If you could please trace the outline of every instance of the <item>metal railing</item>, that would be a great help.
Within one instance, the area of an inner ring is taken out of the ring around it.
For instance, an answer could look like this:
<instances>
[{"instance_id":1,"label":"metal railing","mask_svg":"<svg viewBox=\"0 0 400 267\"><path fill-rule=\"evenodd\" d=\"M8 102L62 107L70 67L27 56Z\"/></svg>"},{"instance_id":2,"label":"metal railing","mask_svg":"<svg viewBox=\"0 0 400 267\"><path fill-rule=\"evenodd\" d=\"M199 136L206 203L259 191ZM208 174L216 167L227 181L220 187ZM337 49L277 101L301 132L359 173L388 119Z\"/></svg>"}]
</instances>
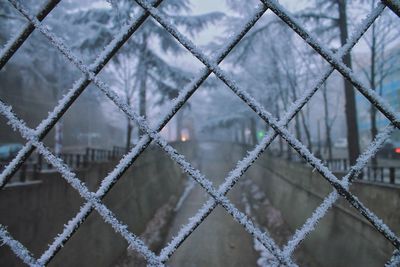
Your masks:
<instances>
[{"instance_id":1,"label":"metal railing","mask_svg":"<svg viewBox=\"0 0 400 267\"><path fill-rule=\"evenodd\" d=\"M25 123L14 114L10 106L0 100L0 112L21 135L27 140L26 144L0 175L0 189L4 186L27 159L32 152L36 149L86 201L74 218L71 219L49 247L39 258L35 258L23 245L9 234L4 226L0 226L0 239L25 263L34 266L47 265L51 260L82 224L92 211L96 210L103 219L107 223L128 242L129 246L139 252L147 261L149 265L162 266L202 222L219 204L224 209L275 256L277 264L289 266L297 266L292 258L294 250L314 228L317 223L340 196L344 198L382 234L394 247L393 257L388 261L387 266L396 266L400 261L400 238L358 199L349 190L350 184L360 173L369 160L379 149L395 128L400 128L400 116L382 98L364 84L340 59L351 49L385 9L386 5L399 16L400 5L398 0L384 0L361 22L344 46L335 53L326 48L278 3L274 0L263 0L250 17L219 51L213 58L209 58L203 51L198 48L170 22L166 16L156 9L162 0L149 1L135 0L144 10L125 26L121 30L91 66L84 65L58 37L41 23L59 1L49 0L35 17L17 0L8 0L28 21L20 33L14 37L0 55L1 69L22 44L35 29L39 31L73 64L84 74L73 86L49 115L34 129L28 128ZM224 182L217 188L159 135L160 131L207 78L212 72L265 121L272 128L258 145L229 173ZM163 150L188 174L208 192L210 198L158 255L151 251L138 236L128 230L101 201L115 183L149 145L152 140ZM278 120L265 110L261 104L236 83L233 77L219 67L220 63L268 9L278 16L330 64L314 85L306 90L303 95L288 108L288 112ZM251 165L265 150L278 134L332 185L334 189L284 247L280 248L268 234L255 226L249 217L237 209L229 200L226 195ZM96 75L149 16L157 21L200 61L206 66L186 87L181 90L177 98L172 101L172 107L154 128L150 128L145 119L139 116ZM286 126L291 120L320 88L334 70L338 71L360 91L391 123L379 133L366 151L358 158L357 162L342 179L338 179L331 171L290 133ZM138 142L119 162L113 171L104 179L96 192L90 192L61 158L55 156L41 141L91 82L119 107L145 133Z\"/></svg>"},{"instance_id":2,"label":"metal railing","mask_svg":"<svg viewBox=\"0 0 400 267\"><path fill-rule=\"evenodd\" d=\"M60 159L72 169L77 170L88 167L91 164L96 163L109 162L117 159L123 155L126 151L124 147L113 146L113 149L103 149L87 147L83 150L85 152L79 153L62 153L58 155ZM36 153L38 154L31 155L28 160L23 163L16 174L19 179L18 181L13 178L13 182L26 182L30 180L36 180L39 178L39 174L44 171L56 171L51 163L44 161L43 157L40 153ZM0 161L0 172L7 165L7 161Z\"/></svg>"}]
</instances>

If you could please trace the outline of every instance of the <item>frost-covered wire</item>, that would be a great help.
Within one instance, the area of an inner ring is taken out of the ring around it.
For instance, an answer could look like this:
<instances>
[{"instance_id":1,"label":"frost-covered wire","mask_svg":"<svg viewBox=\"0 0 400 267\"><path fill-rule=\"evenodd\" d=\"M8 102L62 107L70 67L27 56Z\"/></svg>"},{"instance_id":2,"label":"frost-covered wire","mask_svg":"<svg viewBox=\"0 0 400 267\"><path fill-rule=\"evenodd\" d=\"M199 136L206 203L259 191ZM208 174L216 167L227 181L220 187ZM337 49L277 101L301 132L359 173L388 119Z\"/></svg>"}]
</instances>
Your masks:
<instances>
[{"instance_id":1,"label":"frost-covered wire","mask_svg":"<svg viewBox=\"0 0 400 267\"><path fill-rule=\"evenodd\" d=\"M28 19L44 36L48 38L53 45L79 69L88 76L90 80L112 100L129 118L137 123L141 129L151 137L181 168L185 172L191 175L192 178L197 182L219 203L220 203L235 220L244 226L247 231L253 235L282 262L288 265L292 265L289 261L281 256L280 250L272 239L255 227L248 217L243 213L236 209L225 196L219 195L213 186L211 182L202 175L199 170L196 169L188 162L155 131L148 126L144 118L140 117L133 111L131 107L109 88L107 84L98 79L93 72L78 59L62 41L45 27L24 8L18 1L10 0L14 7Z\"/></svg>"},{"instance_id":2,"label":"frost-covered wire","mask_svg":"<svg viewBox=\"0 0 400 267\"><path fill-rule=\"evenodd\" d=\"M343 67L340 58L351 49L369 26L382 11L384 6L380 4L371 15L370 19L366 19L365 27L360 27L354 38L350 38L346 45L336 54L329 52L326 56L332 67L325 72L315 87L309 90L298 100L293 104L282 120L278 121L270 114L264 110L260 104L244 91L240 89L232 79L217 66L262 15L270 5L266 3L275 5L275 1L261 1L266 5L261 5L256 16L249 20L244 29L230 39L226 48L216 58L209 60L201 50L197 49L192 42L179 33L159 11L141 0L136 1L146 10L195 56L207 66L198 77L182 90L176 99L172 101L171 107L157 126L156 130L152 130L144 119L132 111L130 107L125 105L117 95L110 90L108 86L97 78L97 74L119 48L140 25L148 15L145 11L133 25L128 25L114 40L97 59L94 64L88 67L83 64L71 52L60 39L56 37L35 18L23 9L16 0L8 0L30 21L73 63L85 74L59 103L50 116L39 125L35 131L26 128L22 122L13 125L30 140L7 167L0 176L0 189L33 150L33 145L50 160L63 175L79 192L88 201L74 218L68 222L62 234L58 236L50 247L41 257L39 263L45 264L88 216L95 206L96 211L102 208L100 200L116 181L149 144L153 140L170 155L172 159L176 161L184 171L191 175L214 199L207 202L197 214L209 214L217 203L221 204L235 219L245 226L246 230L252 233L286 265L292 265L289 258L291 253L283 253L271 239L254 226L248 218L234 207L225 196L237 180L266 148L279 133L292 146L313 166L356 208L387 238L398 248L398 238L371 212L348 191L349 182L356 174L357 166L365 165L367 158L375 154L374 149L369 150L369 154L359 159L344 181L339 180L295 138L285 129L286 125L307 102L334 70ZM214 189L212 183L208 180L160 137L158 133L197 89L212 71L263 119L276 131L271 131L255 149L244 158L228 176L218 190ZM64 165L60 159L54 157L40 141L91 81L94 83L115 103L127 114L130 119L136 121L147 134L142 137L137 145L121 160L117 166L104 180L96 193L90 193L84 185L80 187L80 182L68 168ZM189 224L183 227L176 238L163 250L158 258L153 259L156 264L164 262L203 219L203 215L192 218ZM383 112L386 116L392 116L392 123L398 127L398 114L392 112L391 108L373 95L368 99L379 108L387 109L387 114ZM352 73L346 73L352 82L358 82ZM281 12L281 16L287 16L287 12L281 10L278 6L275 11ZM366 94L370 93L367 88L360 84L361 88ZM124 225L119 225L115 230L123 231ZM320 45L315 40L311 40L314 46ZM326 52L322 46L318 52ZM290 17L285 22L292 22Z\"/></svg>"},{"instance_id":3,"label":"frost-covered wire","mask_svg":"<svg viewBox=\"0 0 400 267\"><path fill-rule=\"evenodd\" d=\"M344 197L353 206L387 239L397 248L400 248L400 240L388 226L384 223L357 198L347 190L340 180L318 159L298 140L285 128L268 112L264 109L260 103L245 91L238 87L237 83L214 62L211 60L187 38L176 29L163 14L142 0L134 0L152 15L151 16L155 19L169 32L186 48L205 65L238 96L281 136L287 142L338 191L338 193ZM396 125L396 119L392 118L392 123Z\"/></svg>"},{"instance_id":4,"label":"frost-covered wire","mask_svg":"<svg viewBox=\"0 0 400 267\"><path fill-rule=\"evenodd\" d=\"M35 259L34 259L30 251L28 251L26 247L25 247L18 241L13 238L6 229L3 225L0 225L0 246L2 245L6 245L12 250L15 255L19 258L26 264L33 267L39 266L43 266Z\"/></svg>"},{"instance_id":5,"label":"frost-covered wire","mask_svg":"<svg viewBox=\"0 0 400 267\"><path fill-rule=\"evenodd\" d=\"M265 136L257 146L242 159L224 180L223 184L219 185L218 192L225 195L226 195L239 179L246 171L267 148L278 135L277 133L270 129ZM189 221L189 223L181 227L180 231L174 236L169 244L161 251L160 256L163 261L169 258L173 253L184 241L201 223L215 208L217 204L213 199L209 199ZM285 127L320 88L334 70L334 69L331 65L317 80L315 86L305 91L300 98L293 103L292 104L279 122ZM346 44L337 51L337 56L342 57L351 50L370 26L382 12L385 8L380 5L364 19L361 22L359 26L359 30L352 34Z\"/></svg>"},{"instance_id":6,"label":"frost-covered wire","mask_svg":"<svg viewBox=\"0 0 400 267\"><path fill-rule=\"evenodd\" d=\"M3 48L0 52L0 71L4 66L19 48L26 40L35 29L31 23L26 23L19 32L9 39ZM37 13L36 18L41 21L56 7L60 0L48 0L43 6Z\"/></svg>"},{"instance_id":7,"label":"frost-covered wire","mask_svg":"<svg viewBox=\"0 0 400 267\"><path fill-rule=\"evenodd\" d=\"M145 149L150 143L151 139L145 134L139 141L137 145L122 159L116 167L102 182L100 187L96 193L96 196L103 197L117 180L132 163ZM43 253L40 259L44 262L48 262L69 238L73 233L87 217L93 209L89 204L85 204L77 215L68 222L68 227L65 227L62 233L58 235L51 245L49 246L48 250ZM163 128L179 109L210 74L212 72L205 68L204 68L197 77L194 78L179 94L177 98L173 100L171 106L172 106L158 124L156 128L158 132ZM252 17L244 24L243 28L239 29L215 58L216 62L221 62L242 38L252 27L261 16L265 13L266 9L264 5L260 5Z\"/></svg>"},{"instance_id":8,"label":"frost-covered wire","mask_svg":"<svg viewBox=\"0 0 400 267\"><path fill-rule=\"evenodd\" d=\"M89 78L84 75L76 81L71 89L62 98L46 119L42 120L36 129L37 134L40 140L44 138L73 103L86 88L90 83ZM98 74L112 57L123 45L130 37L143 23L149 15L145 12L139 12L127 25L122 28L120 32L116 35L112 41L108 44L90 67L94 74ZM17 154L15 158L6 166L0 175L0 189L2 189L34 150L34 146L28 142ZM155 0L153 4L157 6L163 1L161 0Z\"/></svg>"},{"instance_id":9,"label":"frost-covered wire","mask_svg":"<svg viewBox=\"0 0 400 267\"><path fill-rule=\"evenodd\" d=\"M396 0L382 0L382 2L386 5L399 17L400 17L400 1Z\"/></svg>"},{"instance_id":10,"label":"frost-covered wire","mask_svg":"<svg viewBox=\"0 0 400 267\"><path fill-rule=\"evenodd\" d=\"M313 48L339 72L348 80L383 114L398 128L400 129L400 115L380 96L373 90L367 87L361 80L357 78L353 71L342 62L341 59L334 55L332 51L319 42L318 42L316 37L305 29L297 19L290 15L288 11L275 0L259 0L262 2L269 8L279 17L302 38ZM384 4L379 1L378 5L384 6Z\"/></svg>"},{"instance_id":11,"label":"frost-covered wire","mask_svg":"<svg viewBox=\"0 0 400 267\"><path fill-rule=\"evenodd\" d=\"M35 134L34 130L27 127L25 122L18 118L16 116L13 112L11 107L0 101L0 113L7 118L9 125L15 130L19 131L22 137L32 142L39 152L61 175L88 203L93 206L105 222L109 223L115 231L120 234L128 243L130 247L134 249L144 257L150 264L162 265L162 264L158 257L146 246L142 240L128 230L126 225L120 222L110 210L96 197L94 193L90 192L86 186L70 169L61 159L56 156L41 142L40 142ZM24 251L20 251L22 254Z\"/></svg>"},{"instance_id":12,"label":"frost-covered wire","mask_svg":"<svg viewBox=\"0 0 400 267\"><path fill-rule=\"evenodd\" d=\"M385 265L385 267L396 267L400 266L400 251L396 249L393 253L392 257L391 258Z\"/></svg>"},{"instance_id":13,"label":"frost-covered wire","mask_svg":"<svg viewBox=\"0 0 400 267\"><path fill-rule=\"evenodd\" d=\"M293 253L296 248L306 237L310 232L314 230L318 222L324 217L327 212L334 204L339 198L339 195L335 189L329 194L306 221L302 227L296 231L292 238L287 243L283 250L285 255L289 257ZM347 190L349 187L351 182L357 177L368 162L379 150L383 146L384 142L388 139L395 129L395 125L389 124L383 131L377 135L367 148L358 158L355 165L351 167L349 172L342 178Z\"/></svg>"}]
</instances>

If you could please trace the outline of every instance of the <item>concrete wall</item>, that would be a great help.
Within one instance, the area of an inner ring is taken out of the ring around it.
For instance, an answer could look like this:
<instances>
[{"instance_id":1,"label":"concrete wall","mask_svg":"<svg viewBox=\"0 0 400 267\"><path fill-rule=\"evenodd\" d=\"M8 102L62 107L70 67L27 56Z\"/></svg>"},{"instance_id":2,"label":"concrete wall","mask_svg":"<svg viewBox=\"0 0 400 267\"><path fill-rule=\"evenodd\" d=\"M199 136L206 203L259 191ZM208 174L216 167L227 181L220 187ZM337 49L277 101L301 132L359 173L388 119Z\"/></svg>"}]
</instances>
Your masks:
<instances>
[{"instance_id":1,"label":"concrete wall","mask_svg":"<svg viewBox=\"0 0 400 267\"><path fill-rule=\"evenodd\" d=\"M390 257L394 248L389 241L384 238L351 206L342 198L327 214L320 222L314 232L312 232L300 246L305 246L306 251L318 262L318 266L382 266ZM300 227L322 201L324 197L332 191L332 187L316 172L300 163L288 163L280 159L275 159L271 156L264 156L250 169L249 176L257 182L276 208L280 209L293 232ZM388 224L395 233L400 233L400 188L357 182L351 188L352 192L369 208Z\"/></svg>"},{"instance_id":2,"label":"concrete wall","mask_svg":"<svg viewBox=\"0 0 400 267\"><path fill-rule=\"evenodd\" d=\"M39 183L23 186L13 186L5 188L0 194L0 223L7 226L9 232L18 240L34 253L34 257L39 257L56 235L61 232L65 223L75 216L83 202L79 194L56 173L42 174ZM129 230L139 235L144 231L146 224L153 216L158 208L173 198L178 200L184 184L183 176L177 165L168 158L165 153L153 147L149 147L113 188L104 200L105 204L113 211L119 220L128 225ZM121 237L107 224L101 218L97 213L93 212L72 238L56 256L49 266L109 266L116 262L121 255L125 253L127 245L126 241ZM78 172L78 177L85 182L91 191L95 191L104 177L110 172L117 162L99 165L94 165ZM0 266L20 266L24 264L12 254L8 247L0 246Z\"/></svg>"}]
</instances>

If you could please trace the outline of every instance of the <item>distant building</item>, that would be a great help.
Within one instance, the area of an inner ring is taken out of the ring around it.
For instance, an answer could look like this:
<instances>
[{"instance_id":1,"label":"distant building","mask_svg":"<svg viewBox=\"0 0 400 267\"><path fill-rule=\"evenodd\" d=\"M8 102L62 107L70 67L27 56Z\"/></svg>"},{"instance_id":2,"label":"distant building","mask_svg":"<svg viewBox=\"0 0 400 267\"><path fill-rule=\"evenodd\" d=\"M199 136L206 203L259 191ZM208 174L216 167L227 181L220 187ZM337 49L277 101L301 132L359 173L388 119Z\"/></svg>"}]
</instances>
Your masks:
<instances>
[{"instance_id":1,"label":"distant building","mask_svg":"<svg viewBox=\"0 0 400 267\"><path fill-rule=\"evenodd\" d=\"M370 102L362 95L358 93L356 96L357 106L357 114L359 130L361 145L364 147L371 142L370 131L371 127L370 118ZM393 73L385 79L381 88L379 86L376 90L377 93L381 93L383 98L387 101L395 111L400 112L400 69ZM378 110L376 120L378 132L382 130L390 121ZM395 146L400 147L400 131L397 129L392 135L390 140ZM391 51L396 51L397 57L400 57L398 50L400 47L397 47ZM388 60L400 60L397 58L393 58L393 57Z\"/></svg>"}]
</instances>

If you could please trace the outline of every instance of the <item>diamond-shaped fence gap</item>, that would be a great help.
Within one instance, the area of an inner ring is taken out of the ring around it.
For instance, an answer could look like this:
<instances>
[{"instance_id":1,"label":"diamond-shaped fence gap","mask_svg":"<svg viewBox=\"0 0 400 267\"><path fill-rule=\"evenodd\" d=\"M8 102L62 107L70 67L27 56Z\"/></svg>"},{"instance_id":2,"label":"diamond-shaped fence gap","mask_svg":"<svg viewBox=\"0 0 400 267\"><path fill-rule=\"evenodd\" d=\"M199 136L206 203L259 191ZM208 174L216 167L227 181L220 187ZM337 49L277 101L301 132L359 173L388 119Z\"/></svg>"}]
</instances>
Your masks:
<instances>
[{"instance_id":1,"label":"diamond-shaped fence gap","mask_svg":"<svg viewBox=\"0 0 400 267\"><path fill-rule=\"evenodd\" d=\"M231 158L226 159L223 152L216 151L212 148L220 142L224 143L229 142L237 142L243 144L257 144L261 134L265 129L264 123L245 105L233 94L225 88L225 87L214 75L210 75L210 77L202 87L198 90L193 95L177 114L174 123L168 124L176 132L180 133L177 139L184 142L193 140L203 142L203 147L193 146L194 156L177 147L176 148L179 152L188 157L188 161L192 162L192 158L204 153L212 160L218 162L225 160L229 160L229 167L226 171L233 169L237 161L244 157L246 153L245 149L239 153L233 153L229 154ZM209 107L207 109L201 108L205 106ZM218 177L221 179L225 177Z\"/></svg>"},{"instance_id":2,"label":"diamond-shaped fence gap","mask_svg":"<svg viewBox=\"0 0 400 267\"><path fill-rule=\"evenodd\" d=\"M82 199L79 195L60 175L53 171L46 171L48 172L37 173L35 179L17 183L11 183L3 189L0 199L3 204L0 209L0 224L6 227L8 231L14 238L18 240L37 257L45 250L56 235L63 229L64 225L78 210L83 203ZM9 266L14 266L19 263L19 259L15 257L5 257L2 263ZM2 246L0 250L1 255L10 249L6 246ZM14 207L13 216L9 216L10 207ZM32 170L26 169L27 175L32 175ZM12 195L19 195L19 198L9 197ZM31 221L34 216L38 220ZM32 239L33 234L38 237ZM16 225L21 226L16 229ZM15 175L19 175L18 171ZM31 157L35 156L34 153Z\"/></svg>"},{"instance_id":3,"label":"diamond-shaped fence gap","mask_svg":"<svg viewBox=\"0 0 400 267\"><path fill-rule=\"evenodd\" d=\"M147 20L114 56L111 62L107 65L99 76L108 83L111 89L139 115L145 117L148 124L154 129L158 127L160 122L166 117L166 111L171 109L177 102L171 103L181 91L183 91L199 72L201 64L193 55L185 49L167 32L153 21ZM133 132L132 143L137 142L139 138L137 127ZM171 136L166 138L171 141ZM132 82L135 78L136 82Z\"/></svg>"}]
</instances>

